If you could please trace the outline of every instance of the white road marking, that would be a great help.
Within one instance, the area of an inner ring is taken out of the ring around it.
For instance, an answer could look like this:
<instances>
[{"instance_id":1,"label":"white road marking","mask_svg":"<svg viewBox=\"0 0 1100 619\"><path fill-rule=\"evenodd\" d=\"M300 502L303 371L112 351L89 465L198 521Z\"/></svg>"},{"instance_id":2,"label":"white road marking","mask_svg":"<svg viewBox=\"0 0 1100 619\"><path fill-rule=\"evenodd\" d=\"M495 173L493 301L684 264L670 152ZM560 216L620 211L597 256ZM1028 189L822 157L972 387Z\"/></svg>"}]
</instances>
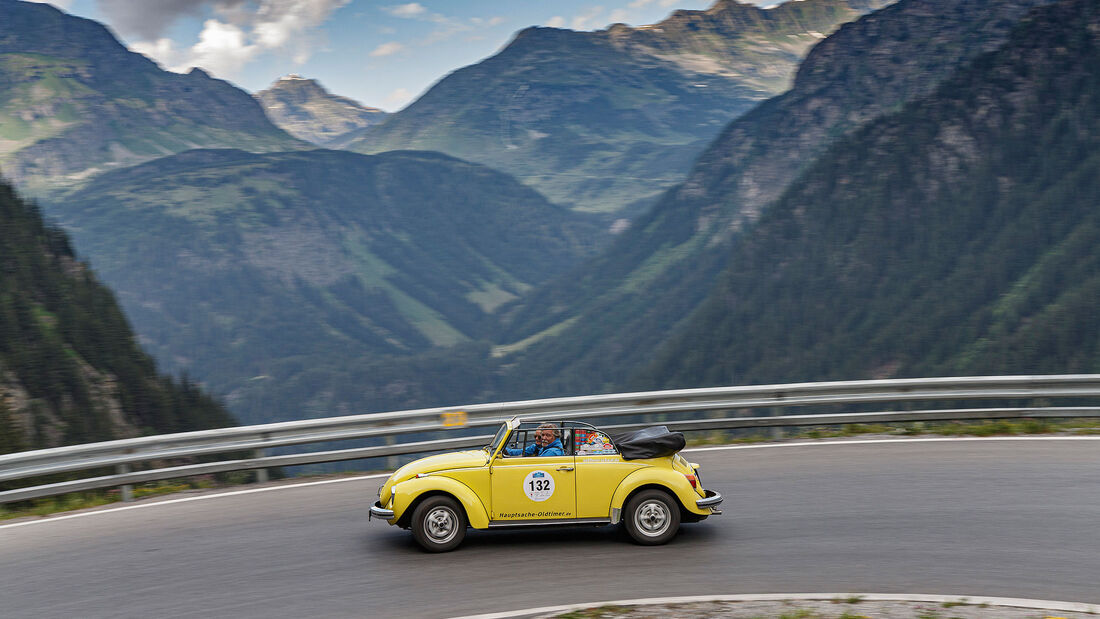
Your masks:
<instances>
[{"instance_id":1,"label":"white road marking","mask_svg":"<svg viewBox=\"0 0 1100 619\"><path fill-rule=\"evenodd\" d=\"M48 523L71 519L119 512L188 502L205 500L250 494L330 484L390 477L390 473L382 473L363 476L359 476L299 483L234 491L146 503L78 513L53 517L44 517L40 519L1 525L0 529L12 528L37 524Z\"/></svg>"},{"instance_id":2,"label":"white road marking","mask_svg":"<svg viewBox=\"0 0 1100 619\"><path fill-rule=\"evenodd\" d=\"M685 449L681 453L688 453L714 451L839 445L893 444L960 441L1078 441L1100 440L1100 436L1023 436L1019 437L955 437L892 439L879 439L776 443L708 447ZM124 506L52 517L47 516L39 519L0 525L0 530L31 525L56 522L71 519L188 502L304 487L389 477L390 473L377 474L308 482L234 491Z\"/></svg>"},{"instance_id":3,"label":"white road marking","mask_svg":"<svg viewBox=\"0 0 1100 619\"><path fill-rule=\"evenodd\" d=\"M553 613L563 613L607 606L628 606L680 604L715 601L748 602L787 601L814 601L844 599L858 597L863 601L938 603L959 603L1043 610L1088 613L1100 613L1100 606L1079 603L1045 600L972 596L955 596L920 594L836 593L807 593L799 594L784 593L780 594L748 594L631 599L534 608L512 611L462 616L451 619L505 619Z\"/></svg>"}]
</instances>

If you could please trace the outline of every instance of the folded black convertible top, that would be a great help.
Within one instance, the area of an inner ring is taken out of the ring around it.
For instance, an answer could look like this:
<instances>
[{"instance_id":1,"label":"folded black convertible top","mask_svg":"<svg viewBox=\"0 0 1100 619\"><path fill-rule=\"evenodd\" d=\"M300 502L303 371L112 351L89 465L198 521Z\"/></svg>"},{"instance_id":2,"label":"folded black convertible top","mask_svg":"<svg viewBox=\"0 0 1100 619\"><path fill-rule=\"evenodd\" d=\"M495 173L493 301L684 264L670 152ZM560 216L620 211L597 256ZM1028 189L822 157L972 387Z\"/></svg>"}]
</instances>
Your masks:
<instances>
[{"instance_id":1,"label":"folded black convertible top","mask_svg":"<svg viewBox=\"0 0 1100 619\"><path fill-rule=\"evenodd\" d=\"M614 438L615 445L619 448L622 457L627 460L652 458L672 455L685 447L686 441L683 434L679 432L670 432L666 426L655 426L635 431L621 434Z\"/></svg>"}]
</instances>

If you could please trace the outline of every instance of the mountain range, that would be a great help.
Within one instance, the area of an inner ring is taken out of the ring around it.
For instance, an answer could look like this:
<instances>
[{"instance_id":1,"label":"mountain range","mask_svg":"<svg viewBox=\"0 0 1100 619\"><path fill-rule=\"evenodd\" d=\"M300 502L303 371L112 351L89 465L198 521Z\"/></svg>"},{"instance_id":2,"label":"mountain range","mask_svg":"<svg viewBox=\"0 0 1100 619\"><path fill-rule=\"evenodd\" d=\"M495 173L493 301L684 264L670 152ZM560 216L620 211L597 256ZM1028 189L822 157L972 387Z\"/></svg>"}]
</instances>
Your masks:
<instances>
[{"instance_id":1,"label":"mountain range","mask_svg":"<svg viewBox=\"0 0 1100 619\"><path fill-rule=\"evenodd\" d=\"M91 20L74 17L48 5L14 0L0 0L0 121L0 171L24 190L39 194L78 184L96 173L196 148L231 147L260 151L287 150L310 147L271 124L259 104L245 92L196 68L186 75L164 71L146 57L125 49L105 27Z\"/></svg>"},{"instance_id":2,"label":"mountain range","mask_svg":"<svg viewBox=\"0 0 1100 619\"><path fill-rule=\"evenodd\" d=\"M397 149L435 150L488 165L512 174L553 201L582 211L603 213L612 219L636 215L664 190L681 182L695 158L726 124L761 101L787 90L797 65L809 49L836 28L884 2L850 2L846 0L806 0L785 3L767 10L730 0L720 0L706 11L677 11L656 25L633 28L620 23L595 33L536 27L523 30L497 55L444 77L420 98L379 125L362 130L362 138L342 140L334 144L357 152L374 153Z\"/></svg>"},{"instance_id":3,"label":"mountain range","mask_svg":"<svg viewBox=\"0 0 1100 619\"><path fill-rule=\"evenodd\" d=\"M905 0L859 17L877 6L828 0L803 0L765 11L723 0L707 11L681 11L656 26L583 33L541 28L525 30L497 56L444 78L419 101L374 127L353 131L358 149L470 147L468 161L437 152L393 150L372 154L316 149L264 122L234 129L242 136L275 135L283 152L263 152L272 142L241 142L241 149L201 149L89 163L51 186L41 206L70 233L78 252L115 291L146 347L171 371L187 369L249 422L530 397L714 384L963 373L1098 371L1095 314L1097 260L1091 197L1095 195L1095 11L1087 2L1068 0ZM65 89L89 79L81 72L46 74L33 64L6 73L12 82L39 80L44 127L63 124L63 106L76 99ZM153 71L151 82L192 79L225 92L206 115L197 98L193 121L262 108L247 93L201 75L167 77ZM310 115L308 102L332 99L314 82L302 79L271 89L298 92L299 114L321 140L340 132L338 116ZM121 48L108 32L83 24L51 27L115 59ZM7 49L0 59L65 58L65 49ZM64 160L60 141L28 141L44 161ZM121 85L96 118L129 104ZM24 13L48 24L61 13L41 6ZM50 176L21 176L31 185Z\"/></svg>"}]
</instances>

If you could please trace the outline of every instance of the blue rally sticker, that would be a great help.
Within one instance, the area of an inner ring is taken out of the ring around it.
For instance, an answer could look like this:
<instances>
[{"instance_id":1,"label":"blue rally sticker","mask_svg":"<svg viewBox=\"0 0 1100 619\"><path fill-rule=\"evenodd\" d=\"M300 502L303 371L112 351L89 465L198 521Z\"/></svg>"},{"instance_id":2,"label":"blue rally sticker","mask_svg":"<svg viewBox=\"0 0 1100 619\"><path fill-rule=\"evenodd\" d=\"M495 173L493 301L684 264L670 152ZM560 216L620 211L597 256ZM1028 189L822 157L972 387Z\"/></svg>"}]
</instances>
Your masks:
<instances>
[{"instance_id":1,"label":"blue rally sticker","mask_svg":"<svg viewBox=\"0 0 1100 619\"><path fill-rule=\"evenodd\" d=\"M523 480L523 490L527 497L533 501L540 502L550 499L554 492L554 478L544 471L537 470L529 473Z\"/></svg>"}]
</instances>

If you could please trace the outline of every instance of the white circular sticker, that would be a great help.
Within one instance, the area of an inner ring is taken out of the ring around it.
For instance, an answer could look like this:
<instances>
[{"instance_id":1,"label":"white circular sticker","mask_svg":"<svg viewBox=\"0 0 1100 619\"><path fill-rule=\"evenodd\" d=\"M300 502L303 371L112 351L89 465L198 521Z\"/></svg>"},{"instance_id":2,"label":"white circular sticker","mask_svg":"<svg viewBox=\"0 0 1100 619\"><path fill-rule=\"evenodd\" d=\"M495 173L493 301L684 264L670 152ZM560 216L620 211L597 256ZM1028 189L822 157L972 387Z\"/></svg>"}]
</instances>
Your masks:
<instances>
[{"instance_id":1,"label":"white circular sticker","mask_svg":"<svg viewBox=\"0 0 1100 619\"><path fill-rule=\"evenodd\" d=\"M554 493L554 482L551 476L547 471L536 470L529 473L525 478L523 482L523 489L528 498L534 501L539 502L549 499Z\"/></svg>"}]
</instances>

